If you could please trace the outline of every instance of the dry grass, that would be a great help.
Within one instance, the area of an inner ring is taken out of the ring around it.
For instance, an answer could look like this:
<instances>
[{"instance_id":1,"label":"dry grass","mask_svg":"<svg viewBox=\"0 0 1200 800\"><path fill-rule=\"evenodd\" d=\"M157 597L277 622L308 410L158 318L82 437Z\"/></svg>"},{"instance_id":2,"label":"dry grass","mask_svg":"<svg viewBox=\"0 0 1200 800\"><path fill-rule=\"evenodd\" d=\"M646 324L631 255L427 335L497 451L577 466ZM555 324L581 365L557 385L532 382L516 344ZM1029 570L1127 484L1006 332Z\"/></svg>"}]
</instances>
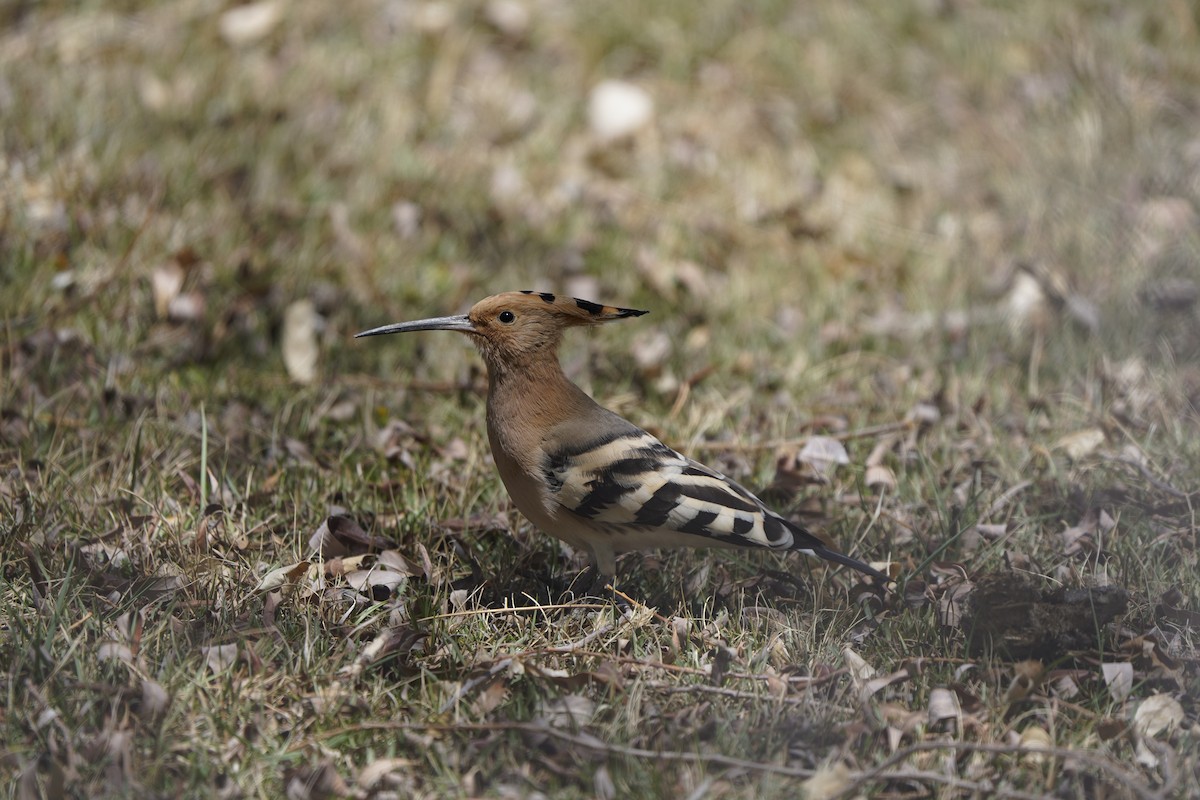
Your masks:
<instances>
[{"instance_id":1,"label":"dry grass","mask_svg":"<svg viewBox=\"0 0 1200 800\"><path fill-rule=\"evenodd\" d=\"M228 30L232 5L182 0L157 4L22 2L0 11L0 557L1 762L9 796L796 797L802 779L810 796L1186 797L1200 792L1196 731L1200 676L1196 493L1200 488L1200 225L1200 32L1189 4L904 2L888 3L553 3L292 2L263 30ZM883 599L807 563L752 553L636 553L620 561L626 612L564 594L581 563L511 512L486 454L477 357L449 333L355 343L349 335L376 324L452 312L482 295L513 288L554 289L654 311L566 345L567 370L605 402L673 443L741 478L857 554L899 565L900 591ZM309 538L332 512L351 516L392 555L389 587L358 592L346 574L379 558L314 560ZM626 141L605 146L588 133L587 92L603 78L628 79L654 97L653 122ZM294 383L281 356L286 316L311 301L298 327L317 341L316 381ZM795 455L816 434L844 440L851 463L816 487ZM1097 623L1096 594L1048 594L1053 587L1119 587L1130 601L1113 624ZM1046 590L1033 607L1006 593L1013 571ZM278 588L259 587L265 575L306 559Z\"/></svg>"}]
</instances>

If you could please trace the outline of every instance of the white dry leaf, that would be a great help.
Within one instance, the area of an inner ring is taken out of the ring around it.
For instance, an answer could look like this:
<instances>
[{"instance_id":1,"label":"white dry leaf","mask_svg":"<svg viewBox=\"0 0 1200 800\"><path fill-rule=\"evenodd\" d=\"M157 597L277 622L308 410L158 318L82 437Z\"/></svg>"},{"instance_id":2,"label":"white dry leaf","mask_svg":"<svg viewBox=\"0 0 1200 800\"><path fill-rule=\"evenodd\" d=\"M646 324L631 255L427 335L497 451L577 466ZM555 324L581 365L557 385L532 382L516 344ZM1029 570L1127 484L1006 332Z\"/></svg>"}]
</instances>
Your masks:
<instances>
[{"instance_id":1,"label":"white dry leaf","mask_svg":"<svg viewBox=\"0 0 1200 800\"><path fill-rule=\"evenodd\" d=\"M379 758L364 766L357 774L355 782L358 787L365 790L380 789L387 788L403 781L401 774L411 774L415 765L413 759L401 758Z\"/></svg>"},{"instance_id":2,"label":"white dry leaf","mask_svg":"<svg viewBox=\"0 0 1200 800\"><path fill-rule=\"evenodd\" d=\"M863 687L863 695L868 697L872 696L888 686L908 680L911 676L907 669L900 669L890 674L872 679L866 682Z\"/></svg>"},{"instance_id":3,"label":"white dry leaf","mask_svg":"<svg viewBox=\"0 0 1200 800\"><path fill-rule=\"evenodd\" d=\"M310 565L309 561L305 560L296 563L276 568L265 574L255 589L256 594L272 591L285 585L294 583L306 574Z\"/></svg>"},{"instance_id":4,"label":"white dry leaf","mask_svg":"<svg viewBox=\"0 0 1200 800\"><path fill-rule=\"evenodd\" d=\"M1049 733L1043 728L1036 726L1032 726L1022 731L1019 740L1019 748L1024 751L1032 751L1024 754L1022 760L1038 764L1043 763L1046 758L1043 751L1053 748L1053 741Z\"/></svg>"},{"instance_id":5,"label":"white dry leaf","mask_svg":"<svg viewBox=\"0 0 1200 800\"><path fill-rule=\"evenodd\" d=\"M173 322L193 322L203 319L206 308L206 298L199 290L180 294L172 299L168 305L167 318Z\"/></svg>"},{"instance_id":6,"label":"white dry leaf","mask_svg":"<svg viewBox=\"0 0 1200 800\"><path fill-rule=\"evenodd\" d=\"M264 38L277 26L283 15L283 4L277 0L261 0L261 1L233 7L221 14L218 25L220 34L227 44L237 47L250 45Z\"/></svg>"},{"instance_id":7,"label":"white dry leaf","mask_svg":"<svg viewBox=\"0 0 1200 800\"><path fill-rule=\"evenodd\" d=\"M1138 735L1135 747L1135 756L1138 763L1149 769L1156 769L1159 765L1159 755L1154 751L1164 746L1160 745L1152 749L1148 742L1163 733L1169 734L1184 721L1184 712L1179 702L1171 696L1160 693L1145 699L1138 707L1134 715L1133 727Z\"/></svg>"},{"instance_id":8,"label":"white dry leaf","mask_svg":"<svg viewBox=\"0 0 1200 800\"><path fill-rule=\"evenodd\" d=\"M847 646L843 648L842 655L853 682L860 693L865 691L866 687L878 674L876 669L851 648Z\"/></svg>"},{"instance_id":9,"label":"white dry leaf","mask_svg":"<svg viewBox=\"0 0 1200 800\"><path fill-rule=\"evenodd\" d=\"M831 800L843 794L852 782L852 777L847 767L841 762L819 765L812 775L800 784L801 793L805 800Z\"/></svg>"},{"instance_id":10,"label":"white dry leaf","mask_svg":"<svg viewBox=\"0 0 1200 800\"><path fill-rule=\"evenodd\" d=\"M393 592L408 579L405 575L396 572L376 568L355 570L346 574L345 579L348 585L361 592L370 593L370 590L376 587L384 587Z\"/></svg>"},{"instance_id":11,"label":"white dry leaf","mask_svg":"<svg viewBox=\"0 0 1200 800\"><path fill-rule=\"evenodd\" d=\"M541 717L543 722L551 727L568 728L578 728L591 723L596 713L596 703L589 697L579 694L569 694L550 700L543 704Z\"/></svg>"},{"instance_id":12,"label":"white dry leaf","mask_svg":"<svg viewBox=\"0 0 1200 800\"><path fill-rule=\"evenodd\" d=\"M959 720L961 716L961 709L956 694L951 690L939 687L931 691L927 711L929 724L934 725L948 719Z\"/></svg>"},{"instance_id":13,"label":"white dry leaf","mask_svg":"<svg viewBox=\"0 0 1200 800\"><path fill-rule=\"evenodd\" d=\"M172 262L155 268L151 274L151 287L156 316L160 319L166 319L172 303L182 290L185 279L185 271L178 263Z\"/></svg>"},{"instance_id":14,"label":"white dry leaf","mask_svg":"<svg viewBox=\"0 0 1200 800\"><path fill-rule=\"evenodd\" d=\"M962 619L967 607L970 595L974 590L974 584L969 581L963 581L946 590L939 599L939 614L941 622L944 626L957 628L961 625Z\"/></svg>"},{"instance_id":15,"label":"white dry leaf","mask_svg":"<svg viewBox=\"0 0 1200 800\"><path fill-rule=\"evenodd\" d=\"M817 474L823 477L827 477L840 465L845 465L850 463L848 452L842 442L831 437L823 436L813 436L807 440L797 457L799 461L809 464Z\"/></svg>"},{"instance_id":16,"label":"white dry leaf","mask_svg":"<svg viewBox=\"0 0 1200 800\"><path fill-rule=\"evenodd\" d=\"M1128 662L1107 662L1101 664L1102 674L1111 696L1118 703L1124 702L1132 692L1134 672L1133 665Z\"/></svg>"},{"instance_id":17,"label":"white dry leaf","mask_svg":"<svg viewBox=\"0 0 1200 800\"><path fill-rule=\"evenodd\" d=\"M1038 323L1046 313L1048 300L1041 284L1034 276L1020 269L1014 276L1012 286L1004 302L1010 328L1016 333Z\"/></svg>"},{"instance_id":18,"label":"white dry leaf","mask_svg":"<svg viewBox=\"0 0 1200 800\"><path fill-rule=\"evenodd\" d=\"M97 648L96 655L97 661L104 661L108 660L119 661L126 664L132 664L134 661L134 656L131 648L126 644L114 641L102 642Z\"/></svg>"},{"instance_id":19,"label":"white dry leaf","mask_svg":"<svg viewBox=\"0 0 1200 800\"><path fill-rule=\"evenodd\" d=\"M1147 698L1140 703L1134 715L1134 728L1139 735L1152 738L1162 733L1169 733L1184 722L1184 713L1180 702L1168 694L1158 693Z\"/></svg>"},{"instance_id":20,"label":"white dry leaf","mask_svg":"<svg viewBox=\"0 0 1200 800\"><path fill-rule=\"evenodd\" d=\"M892 469L884 464L867 466L865 473L865 483L870 488L896 489L897 484L897 479Z\"/></svg>"},{"instance_id":21,"label":"white dry leaf","mask_svg":"<svg viewBox=\"0 0 1200 800\"><path fill-rule=\"evenodd\" d=\"M614 800L617 796L617 790L606 765L602 765L596 769L593 775L593 785L595 796L598 800Z\"/></svg>"},{"instance_id":22,"label":"white dry leaf","mask_svg":"<svg viewBox=\"0 0 1200 800\"><path fill-rule=\"evenodd\" d=\"M1070 701L1079 696L1081 691L1073 678L1069 675L1063 675L1056 680L1051 688L1055 697Z\"/></svg>"},{"instance_id":23,"label":"white dry leaf","mask_svg":"<svg viewBox=\"0 0 1200 800\"><path fill-rule=\"evenodd\" d=\"M170 696L164 687L156 681L149 679L143 679L141 686L141 703L138 709L138 713L143 719L150 720L160 719L165 713L170 701Z\"/></svg>"},{"instance_id":24,"label":"white dry leaf","mask_svg":"<svg viewBox=\"0 0 1200 800\"><path fill-rule=\"evenodd\" d=\"M389 549L381 552L376 562L378 566L406 577L418 577L422 574L420 569L416 568L411 564L396 550Z\"/></svg>"},{"instance_id":25,"label":"white dry leaf","mask_svg":"<svg viewBox=\"0 0 1200 800\"><path fill-rule=\"evenodd\" d=\"M398 236L403 239L414 239L420 232L423 213L421 206L414 202L408 201L398 201L392 207L392 218L393 226Z\"/></svg>"},{"instance_id":26,"label":"white dry leaf","mask_svg":"<svg viewBox=\"0 0 1200 800\"><path fill-rule=\"evenodd\" d=\"M663 366L671 354L673 347L671 337L661 331L654 331L640 334L636 337L631 347L631 351L640 373L645 377L655 377L661 373Z\"/></svg>"},{"instance_id":27,"label":"white dry leaf","mask_svg":"<svg viewBox=\"0 0 1200 800\"><path fill-rule=\"evenodd\" d=\"M1054 444L1052 449L1061 450L1071 459L1078 460L1087 456L1094 452L1098 447L1104 443L1106 436L1102 429L1094 427L1069 433L1059 438Z\"/></svg>"},{"instance_id":28,"label":"white dry leaf","mask_svg":"<svg viewBox=\"0 0 1200 800\"><path fill-rule=\"evenodd\" d=\"M531 13L524 3L513 0L489 0L484 9L484 16L491 25L501 32L513 38L521 38L526 34L530 26L531 18Z\"/></svg>"},{"instance_id":29,"label":"white dry leaf","mask_svg":"<svg viewBox=\"0 0 1200 800\"><path fill-rule=\"evenodd\" d=\"M173 93L169 84L153 73L148 71L144 71L138 76L137 83L138 95L142 105L150 111L161 112L171 103Z\"/></svg>"},{"instance_id":30,"label":"white dry leaf","mask_svg":"<svg viewBox=\"0 0 1200 800\"><path fill-rule=\"evenodd\" d=\"M208 669L215 675L219 674L228 670L237 662L239 655L239 646L235 643L230 644L201 647L200 650Z\"/></svg>"},{"instance_id":31,"label":"white dry leaf","mask_svg":"<svg viewBox=\"0 0 1200 800\"><path fill-rule=\"evenodd\" d=\"M445 32L455 22L455 10L451 3L438 1L422 3L413 10L411 17L411 23L414 29L421 33L431 35L437 35Z\"/></svg>"},{"instance_id":32,"label":"white dry leaf","mask_svg":"<svg viewBox=\"0 0 1200 800\"><path fill-rule=\"evenodd\" d=\"M592 89L588 101L587 116L590 130L603 143L627 138L648 125L653 118L654 104L652 97L643 89L627 82L616 80L604 80Z\"/></svg>"},{"instance_id":33,"label":"white dry leaf","mask_svg":"<svg viewBox=\"0 0 1200 800\"><path fill-rule=\"evenodd\" d=\"M285 311L282 336L282 355L286 369L290 377L299 383L306 384L312 383L316 379L319 349L317 339L317 327L319 319L314 304L308 298L292 302Z\"/></svg>"}]
</instances>

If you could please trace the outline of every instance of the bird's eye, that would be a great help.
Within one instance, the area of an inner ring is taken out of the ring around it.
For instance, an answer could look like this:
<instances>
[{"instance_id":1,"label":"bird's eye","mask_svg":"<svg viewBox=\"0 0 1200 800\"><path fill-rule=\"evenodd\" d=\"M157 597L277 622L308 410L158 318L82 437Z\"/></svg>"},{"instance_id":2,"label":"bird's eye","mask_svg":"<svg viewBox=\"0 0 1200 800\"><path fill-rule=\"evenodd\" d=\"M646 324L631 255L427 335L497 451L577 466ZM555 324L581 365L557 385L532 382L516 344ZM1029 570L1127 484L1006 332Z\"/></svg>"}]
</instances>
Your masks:
<instances>
[{"instance_id":1,"label":"bird's eye","mask_svg":"<svg viewBox=\"0 0 1200 800\"><path fill-rule=\"evenodd\" d=\"M504 310L498 315L498 319L501 323L510 324L515 321L515 315L512 311Z\"/></svg>"}]
</instances>

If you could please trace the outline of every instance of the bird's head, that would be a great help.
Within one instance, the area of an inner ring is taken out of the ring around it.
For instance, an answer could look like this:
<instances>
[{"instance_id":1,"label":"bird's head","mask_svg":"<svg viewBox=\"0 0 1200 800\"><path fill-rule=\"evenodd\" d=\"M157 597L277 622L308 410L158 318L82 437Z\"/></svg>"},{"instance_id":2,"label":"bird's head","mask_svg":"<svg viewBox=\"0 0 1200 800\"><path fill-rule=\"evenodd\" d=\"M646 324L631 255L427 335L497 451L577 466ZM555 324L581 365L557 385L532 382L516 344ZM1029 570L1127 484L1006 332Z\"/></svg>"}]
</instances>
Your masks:
<instances>
[{"instance_id":1,"label":"bird's head","mask_svg":"<svg viewBox=\"0 0 1200 800\"><path fill-rule=\"evenodd\" d=\"M442 317L388 325L358 333L356 337L425 330L454 330L470 335L490 367L503 369L506 365L525 363L543 353L553 354L566 327L593 325L613 320L644 315L646 311L609 306L574 298L527 290L497 294L477 302L465 315Z\"/></svg>"}]
</instances>

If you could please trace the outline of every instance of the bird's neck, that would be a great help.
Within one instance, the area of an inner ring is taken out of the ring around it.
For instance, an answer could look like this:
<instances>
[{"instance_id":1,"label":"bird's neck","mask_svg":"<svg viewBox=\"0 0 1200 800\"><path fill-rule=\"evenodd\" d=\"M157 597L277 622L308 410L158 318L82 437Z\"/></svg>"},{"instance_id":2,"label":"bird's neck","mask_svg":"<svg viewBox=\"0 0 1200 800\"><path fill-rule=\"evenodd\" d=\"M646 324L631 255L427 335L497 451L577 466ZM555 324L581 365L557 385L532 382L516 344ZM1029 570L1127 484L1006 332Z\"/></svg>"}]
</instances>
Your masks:
<instances>
[{"instance_id":1,"label":"bird's neck","mask_svg":"<svg viewBox=\"0 0 1200 800\"><path fill-rule=\"evenodd\" d=\"M528 362L519 365L488 362L489 386L487 417L489 433L494 448L499 446L507 456L519 462L527 470L540 469L543 433L572 418L577 418L595 403L585 393L567 379L560 366L556 350L538 354Z\"/></svg>"}]
</instances>

